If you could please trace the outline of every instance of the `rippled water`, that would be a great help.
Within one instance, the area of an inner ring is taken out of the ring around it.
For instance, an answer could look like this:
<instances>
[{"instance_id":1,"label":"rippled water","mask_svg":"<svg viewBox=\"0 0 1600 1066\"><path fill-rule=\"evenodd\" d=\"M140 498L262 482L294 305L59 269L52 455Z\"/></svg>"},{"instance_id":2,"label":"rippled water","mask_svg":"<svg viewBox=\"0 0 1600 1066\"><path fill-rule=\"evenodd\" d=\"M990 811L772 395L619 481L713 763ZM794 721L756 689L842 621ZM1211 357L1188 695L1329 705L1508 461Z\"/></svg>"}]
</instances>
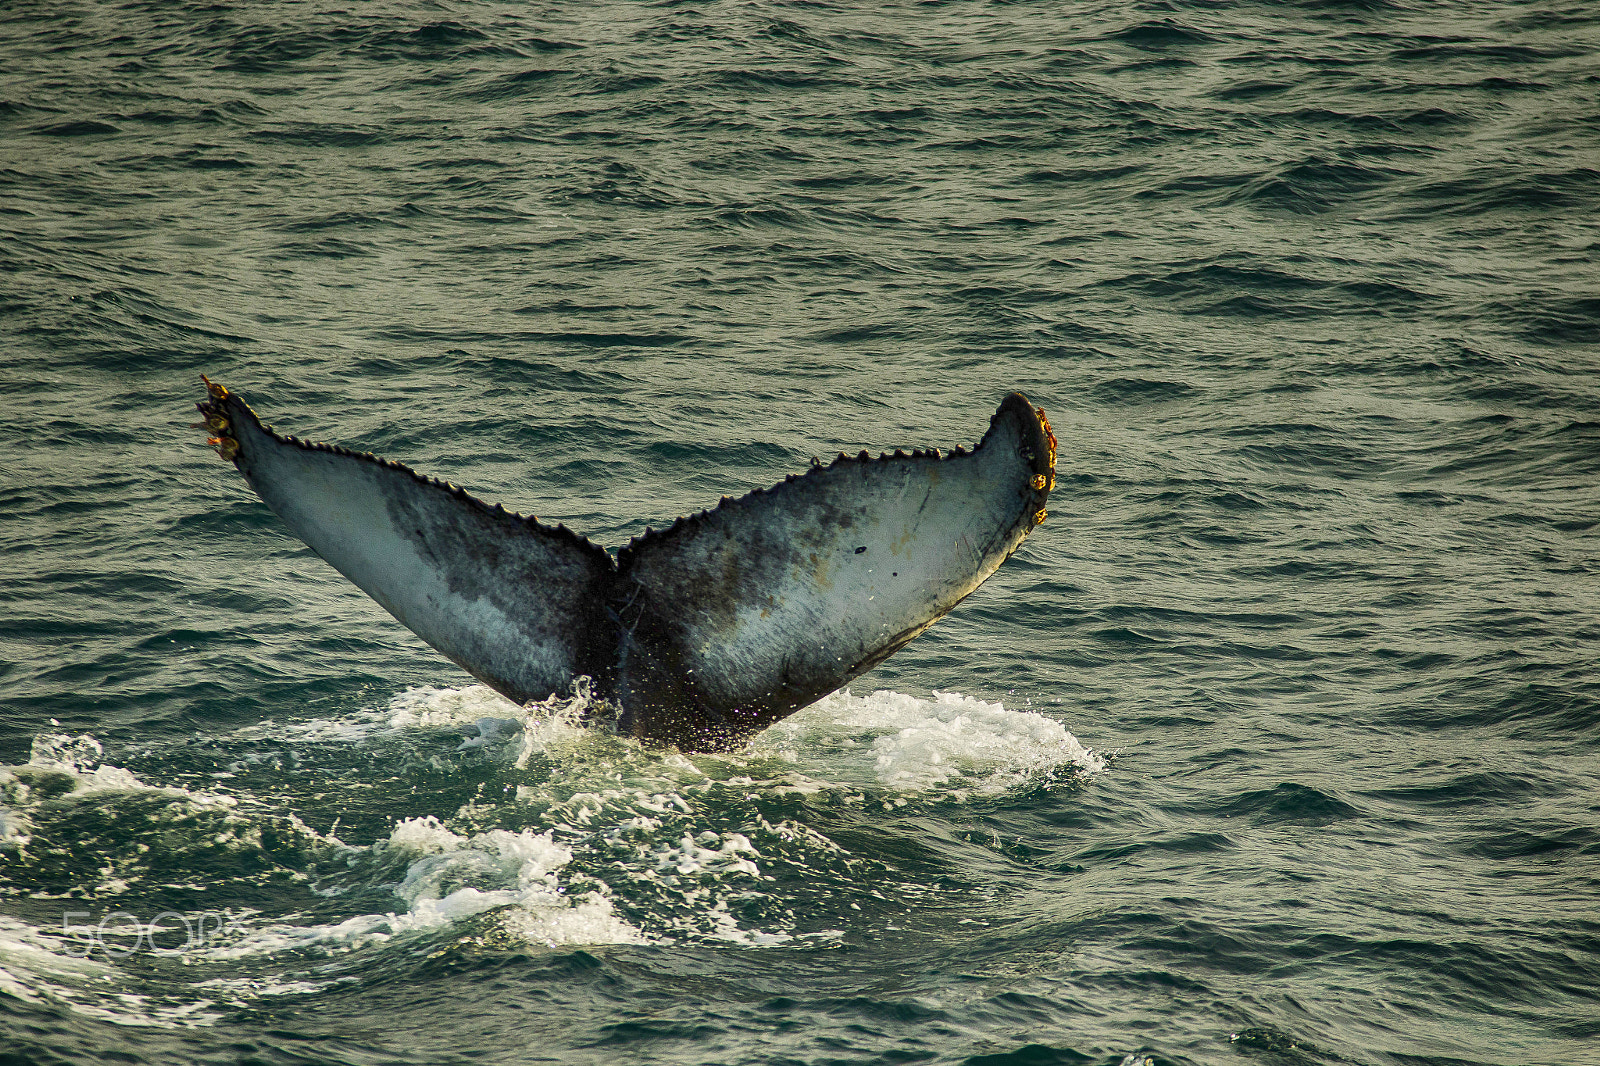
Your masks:
<instances>
[{"instance_id":1,"label":"rippled water","mask_svg":"<svg viewBox=\"0 0 1600 1066\"><path fill-rule=\"evenodd\" d=\"M680 3L499 6L447 1L349 5L8 3L0 20L0 932L0 1059L7 1063L967 1063L974 1066L1600 1063L1600 582L1600 19L1588 4L975 4ZM1063 448L1050 519L978 594L881 668L725 757L652 750L580 726L574 700L520 709L475 686L304 549L188 427L202 371L238 390L281 430L379 452L616 547L645 528L804 469L813 455L971 442L1004 392L1020 388L1049 411Z\"/></svg>"}]
</instances>

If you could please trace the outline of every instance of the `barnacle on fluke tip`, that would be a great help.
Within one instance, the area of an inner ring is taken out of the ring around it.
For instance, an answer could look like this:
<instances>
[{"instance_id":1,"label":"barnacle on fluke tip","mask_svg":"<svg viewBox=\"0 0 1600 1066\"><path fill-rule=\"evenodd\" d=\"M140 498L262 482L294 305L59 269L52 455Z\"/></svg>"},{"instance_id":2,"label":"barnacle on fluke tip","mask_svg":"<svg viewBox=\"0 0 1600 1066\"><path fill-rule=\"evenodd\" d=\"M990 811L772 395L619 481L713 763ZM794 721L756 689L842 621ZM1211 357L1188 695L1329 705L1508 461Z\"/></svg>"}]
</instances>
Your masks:
<instances>
[{"instance_id":1,"label":"barnacle on fluke tip","mask_svg":"<svg viewBox=\"0 0 1600 1066\"><path fill-rule=\"evenodd\" d=\"M197 408L205 417L192 428L205 428L215 435L207 438L207 444L215 448L222 459L234 462L238 452L238 441L229 434L231 426L222 406L229 396L227 389L202 375L202 380L208 388L208 399L197 404Z\"/></svg>"},{"instance_id":2,"label":"barnacle on fluke tip","mask_svg":"<svg viewBox=\"0 0 1600 1066\"><path fill-rule=\"evenodd\" d=\"M580 676L615 710L619 731L696 750L725 748L834 690L887 658L973 592L1045 517L1058 445L1043 413L1018 392L1005 397L976 448L849 455L710 508L638 537L613 555L574 532L482 502L457 486L418 474L402 464L276 433L230 390L204 377L209 397L198 405L211 443L298 537L425 641L490 687L519 703L567 692Z\"/></svg>"}]
</instances>

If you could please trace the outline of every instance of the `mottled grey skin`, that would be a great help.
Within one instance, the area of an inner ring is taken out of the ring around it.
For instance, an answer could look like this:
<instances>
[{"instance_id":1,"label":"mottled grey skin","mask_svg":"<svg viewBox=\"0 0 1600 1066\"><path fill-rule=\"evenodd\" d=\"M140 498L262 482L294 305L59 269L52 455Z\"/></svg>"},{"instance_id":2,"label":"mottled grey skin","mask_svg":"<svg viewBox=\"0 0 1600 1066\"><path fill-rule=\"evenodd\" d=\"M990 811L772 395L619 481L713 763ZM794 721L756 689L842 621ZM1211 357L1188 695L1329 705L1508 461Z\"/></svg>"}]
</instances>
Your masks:
<instances>
[{"instance_id":1,"label":"mottled grey skin","mask_svg":"<svg viewBox=\"0 0 1600 1066\"><path fill-rule=\"evenodd\" d=\"M845 458L637 538L615 556L575 534L483 503L458 488L420 476L402 465L273 433L238 397L210 382L211 398L199 405L216 443L273 511L316 552L418 635L485 684L519 703L569 691L574 677L590 676L594 693L616 708L618 731L691 750L726 749L880 663L971 593L1043 518L1056 455L1048 424L1020 393L1006 396L978 448L941 457L935 452Z\"/></svg>"}]
</instances>

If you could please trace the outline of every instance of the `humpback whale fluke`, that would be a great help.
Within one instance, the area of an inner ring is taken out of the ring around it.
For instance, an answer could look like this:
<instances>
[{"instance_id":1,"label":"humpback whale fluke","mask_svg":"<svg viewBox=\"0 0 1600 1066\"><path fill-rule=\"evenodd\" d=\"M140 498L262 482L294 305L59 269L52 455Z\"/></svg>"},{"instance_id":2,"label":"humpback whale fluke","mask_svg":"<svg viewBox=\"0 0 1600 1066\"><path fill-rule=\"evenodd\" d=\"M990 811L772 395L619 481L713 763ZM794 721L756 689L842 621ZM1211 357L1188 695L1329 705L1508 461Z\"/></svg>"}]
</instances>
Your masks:
<instances>
[{"instance_id":1,"label":"humpback whale fluke","mask_svg":"<svg viewBox=\"0 0 1600 1066\"><path fill-rule=\"evenodd\" d=\"M198 405L212 443L296 535L417 635L485 684L518 703L567 693L576 677L590 676L594 692L618 708L618 731L690 750L724 749L834 690L889 657L975 590L1044 518L1057 444L1043 413L1018 392L1006 396L976 448L845 457L636 537L613 555L572 531L484 503L456 486L420 475L400 463L277 434L232 392L204 377L210 396Z\"/></svg>"}]
</instances>

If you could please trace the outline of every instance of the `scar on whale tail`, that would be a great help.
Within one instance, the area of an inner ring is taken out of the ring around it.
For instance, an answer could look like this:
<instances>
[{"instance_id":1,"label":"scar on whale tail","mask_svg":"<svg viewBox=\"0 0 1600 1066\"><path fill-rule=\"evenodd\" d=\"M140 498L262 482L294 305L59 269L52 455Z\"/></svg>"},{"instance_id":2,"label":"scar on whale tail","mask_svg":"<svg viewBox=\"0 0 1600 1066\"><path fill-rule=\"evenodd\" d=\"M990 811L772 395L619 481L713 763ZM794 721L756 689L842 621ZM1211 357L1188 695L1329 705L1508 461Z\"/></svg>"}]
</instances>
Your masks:
<instances>
[{"instance_id":1,"label":"scar on whale tail","mask_svg":"<svg viewBox=\"0 0 1600 1066\"><path fill-rule=\"evenodd\" d=\"M489 687L519 703L570 691L573 679L587 674L596 694L616 706L618 732L691 750L722 750L818 699L886 659L972 593L1045 517L1057 446L1044 414L1019 393L1007 394L975 449L847 456L645 534L612 554L561 525L551 526L479 500L459 487L420 475L400 463L277 434L231 391L203 377L210 396L198 406L215 447L298 537L421 638Z\"/></svg>"}]
</instances>

